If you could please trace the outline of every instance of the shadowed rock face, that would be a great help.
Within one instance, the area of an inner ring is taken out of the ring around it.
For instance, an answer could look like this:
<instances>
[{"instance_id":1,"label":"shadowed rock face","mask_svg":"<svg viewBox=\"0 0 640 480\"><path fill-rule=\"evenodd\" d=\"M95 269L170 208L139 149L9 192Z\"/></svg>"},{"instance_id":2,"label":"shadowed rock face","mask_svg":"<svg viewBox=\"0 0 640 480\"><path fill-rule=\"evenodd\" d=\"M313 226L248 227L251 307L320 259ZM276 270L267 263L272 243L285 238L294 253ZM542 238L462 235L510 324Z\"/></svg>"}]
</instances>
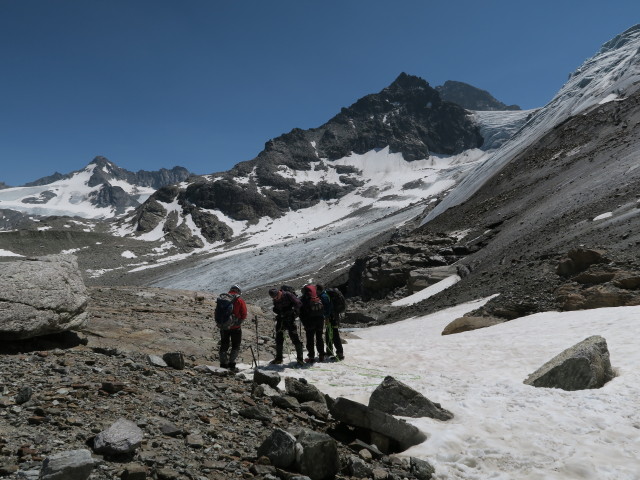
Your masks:
<instances>
[{"instance_id":1,"label":"shadowed rock face","mask_svg":"<svg viewBox=\"0 0 640 480\"><path fill-rule=\"evenodd\" d=\"M477 88L463 82L447 80L442 86L435 87L443 100L455 103L470 110L489 111L512 110L522 110L518 105L507 105L494 98L489 92Z\"/></svg>"},{"instance_id":2,"label":"shadowed rock face","mask_svg":"<svg viewBox=\"0 0 640 480\"><path fill-rule=\"evenodd\" d=\"M3 263L0 272L0 339L7 341L30 338L38 336L80 329L88 321L88 316L85 312L89 297L78 268L76 259L72 256L59 255L55 256L42 257L36 260L25 260Z\"/></svg>"},{"instance_id":3,"label":"shadowed rock face","mask_svg":"<svg viewBox=\"0 0 640 480\"><path fill-rule=\"evenodd\" d=\"M530 375L523 383L537 387L558 388L569 391L600 388L614 377L610 361L606 340L600 336L592 336L559 354Z\"/></svg>"}]
</instances>

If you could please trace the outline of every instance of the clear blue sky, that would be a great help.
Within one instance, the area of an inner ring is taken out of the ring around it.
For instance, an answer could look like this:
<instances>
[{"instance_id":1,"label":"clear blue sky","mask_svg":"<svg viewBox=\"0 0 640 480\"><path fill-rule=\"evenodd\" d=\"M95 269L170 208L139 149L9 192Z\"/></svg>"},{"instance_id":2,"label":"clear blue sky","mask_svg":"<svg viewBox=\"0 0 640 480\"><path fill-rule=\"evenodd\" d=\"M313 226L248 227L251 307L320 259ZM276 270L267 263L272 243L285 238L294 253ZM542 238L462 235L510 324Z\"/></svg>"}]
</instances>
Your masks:
<instances>
[{"instance_id":1,"label":"clear blue sky","mask_svg":"<svg viewBox=\"0 0 640 480\"><path fill-rule=\"evenodd\" d=\"M169 168L179 164L196 173L211 173L228 169L237 162L254 158L267 140L296 128L315 128L364 95L380 91L403 72L420 76L436 87L448 79L463 81L491 92L499 101L531 108L547 104L573 71L605 42L640 21L640 1L617 0L606 4L600 0L563 1L387 0L0 0L0 181L16 186L56 172L66 173L83 167L99 154L129 170Z\"/></svg>"}]
</instances>

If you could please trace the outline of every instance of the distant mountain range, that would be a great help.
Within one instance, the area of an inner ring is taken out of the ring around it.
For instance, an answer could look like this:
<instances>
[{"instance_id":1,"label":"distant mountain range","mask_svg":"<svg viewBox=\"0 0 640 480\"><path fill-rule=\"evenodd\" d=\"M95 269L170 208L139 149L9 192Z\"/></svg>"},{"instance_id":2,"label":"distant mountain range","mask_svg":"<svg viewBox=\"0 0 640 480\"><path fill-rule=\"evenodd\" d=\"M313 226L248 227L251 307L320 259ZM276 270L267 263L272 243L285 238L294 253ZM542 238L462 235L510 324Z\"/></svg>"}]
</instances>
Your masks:
<instances>
[{"instance_id":1,"label":"distant mountain range","mask_svg":"<svg viewBox=\"0 0 640 480\"><path fill-rule=\"evenodd\" d=\"M41 216L62 215L89 218L108 218L123 214L129 209L137 207L158 189L165 185L181 182L192 176L184 167L175 167L171 170L163 169L153 172L142 170L134 173L121 168L103 157L97 157L83 169L67 174L56 173L26 184L21 187L4 187L0 192L0 209L13 210L31 215Z\"/></svg>"}]
</instances>

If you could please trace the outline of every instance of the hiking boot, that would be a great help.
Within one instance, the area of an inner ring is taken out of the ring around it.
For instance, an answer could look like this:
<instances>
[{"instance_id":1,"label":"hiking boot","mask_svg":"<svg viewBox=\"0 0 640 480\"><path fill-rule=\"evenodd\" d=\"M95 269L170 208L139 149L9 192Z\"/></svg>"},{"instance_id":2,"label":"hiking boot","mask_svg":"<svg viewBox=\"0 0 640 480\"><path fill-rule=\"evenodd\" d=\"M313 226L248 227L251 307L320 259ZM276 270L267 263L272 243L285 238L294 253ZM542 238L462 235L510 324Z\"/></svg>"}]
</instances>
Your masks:
<instances>
[{"instance_id":1,"label":"hiking boot","mask_svg":"<svg viewBox=\"0 0 640 480\"><path fill-rule=\"evenodd\" d=\"M338 353L337 356L338 360L342 361L345 358L343 353Z\"/></svg>"},{"instance_id":2,"label":"hiking boot","mask_svg":"<svg viewBox=\"0 0 640 480\"><path fill-rule=\"evenodd\" d=\"M304 363L305 363L303 358L301 357L300 357L296 359L297 364L300 365L304 365Z\"/></svg>"},{"instance_id":3,"label":"hiking boot","mask_svg":"<svg viewBox=\"0 0 640 480\"><path fill-rule=\"evenodd\" d=\"M235 362L231 362L227 364L227 368L230 370L235 371L236 369L236 364Z\"/></svg>"},{"instance_id":4,"label":"hiking boot","mask_svg":"<svg viewBox=\"0 0 640 480\"><path fill-rule=\"evenodd\" d=\"M324 362L325 360L325 356L324 354L320 354L319 356L319 360L320 362Z\"/></svg>"},{"instance_id":5,"label":"hiking boot","mask_svg":"<svg viewBox=\"0 0 640 480\"><path fill-rule=\"evenodd\" d=\"M283 363L283 359L281 358L274 358L268 363L271 365L278 365Z\"/></svg>"},{"instance_id":6,"label":"hiking boot","mask_svg":"<svg viewBox=\"0 0 640 480\"><path fill-rule=\"evenodd\" d=\"M228 364L226 363L220 363L220 368L222 368L227 369L228 368Z\"/></svg>"},{"instance_id":7,"label":"hiking boot","mask_svg":"<svg viewBox=\"0 0 640 480\"><path fill-rule=\"evenodd\" d=\"M307 363L313 363L315 362L315 358L313 357L308 357L304 359L304 362Z\"/></svg>"}]
</instances>

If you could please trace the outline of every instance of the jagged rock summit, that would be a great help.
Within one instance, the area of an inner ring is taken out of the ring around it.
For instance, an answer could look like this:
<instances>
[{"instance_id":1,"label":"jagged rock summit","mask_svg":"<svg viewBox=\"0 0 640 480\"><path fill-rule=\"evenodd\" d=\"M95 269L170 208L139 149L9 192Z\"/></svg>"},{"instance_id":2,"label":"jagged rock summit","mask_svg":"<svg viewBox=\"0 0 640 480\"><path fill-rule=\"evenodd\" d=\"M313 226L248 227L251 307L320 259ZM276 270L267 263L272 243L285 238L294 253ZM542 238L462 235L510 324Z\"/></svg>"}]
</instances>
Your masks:
<instances>
[{"instance_id":1,"label":"jagged rock summit","mask_svg":"<svg viewBox=\"0 0 640 480\"><path fill-rule=\"evenodd\" d=\"M175 239L182 239L184 245L192 247L202 243L203 238L210 242L229 239L232 233L223 220L257 223L261 218L278 218L289 211L312 207L322 200L333 200L341 198L365 184L359 168L338 161L348 157L386 149L389 155L398 154L407 162L428 159L431 154L453 155L480 147L483 141L479 128L459 105L442 100L437 91L421 78L401 73L393 83L378 93L367 95L339 113L322 126L307 130L295 129L266 143L264 150L253 160L239 163L229 171L203 177L183 188L165 187L157 192L128 220L137 234L149 233L164 222L163 230ZM188 235L188 224L198 227L194 235ZM165 204L172 204L172 211Z\"/></svg>"}]
</instances>

